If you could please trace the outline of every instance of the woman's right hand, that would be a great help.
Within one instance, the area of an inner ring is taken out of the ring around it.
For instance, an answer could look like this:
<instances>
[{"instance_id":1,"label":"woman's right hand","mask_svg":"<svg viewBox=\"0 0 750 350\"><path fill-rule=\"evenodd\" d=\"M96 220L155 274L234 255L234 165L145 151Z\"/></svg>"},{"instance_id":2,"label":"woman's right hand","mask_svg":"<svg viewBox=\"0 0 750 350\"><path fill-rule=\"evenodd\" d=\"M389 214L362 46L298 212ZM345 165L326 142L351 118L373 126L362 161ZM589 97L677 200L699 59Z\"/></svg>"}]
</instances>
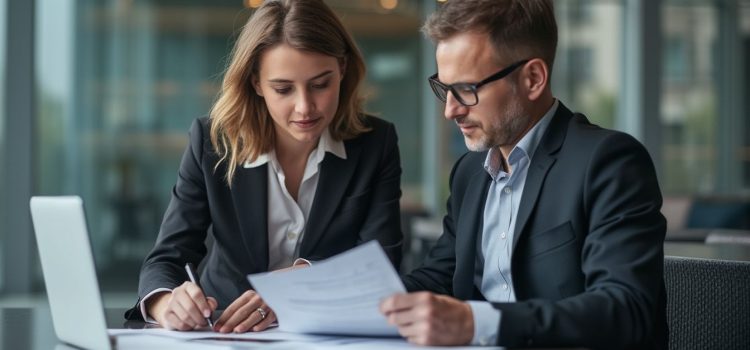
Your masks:
<instances>
[{"instance_id":1,"label":"woman's right hand","mask_svg":"<svg viewBox=\"0 0 750 350\"><path fill-rule=\"evenodd\" d=\"M154 295L147 300L146 309L147 313L159 323L164 328L183 331L191 330L208 326L205 318L210 317L218 305L217 301L211 297L206 297L198 286L191 282L185 282L171 292L166 292Z\"/></svg>"}]
</instances>

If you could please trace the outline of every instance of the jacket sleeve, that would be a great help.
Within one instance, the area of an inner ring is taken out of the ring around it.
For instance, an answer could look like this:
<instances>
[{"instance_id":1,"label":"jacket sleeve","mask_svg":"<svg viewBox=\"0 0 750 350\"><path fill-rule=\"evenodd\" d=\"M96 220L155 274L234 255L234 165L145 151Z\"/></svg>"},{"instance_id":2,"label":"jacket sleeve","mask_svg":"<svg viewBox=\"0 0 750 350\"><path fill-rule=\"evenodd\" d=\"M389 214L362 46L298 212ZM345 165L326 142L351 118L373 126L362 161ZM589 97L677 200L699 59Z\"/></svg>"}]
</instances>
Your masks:
<instances>
[{"instance_id":1,"label":"jacket sleeve","mask_svg":"<svg viewBox=\"0 0 750 350\"><path fill-rule=\"evenodd\" d=\"M142 298L152 291L161 288L174 289L185 281L187 276L184 270L184 264L190 262L197 266L206 254L205 240L208 228L211 222L202 163L204 151L204 121L196 119L190 129L189 144L182 157L178 173L177 182L173 188L170 202L164 216L154 248L146 257L140 272L138 293L139 301L133 309L127 311L125 316L129 319L141 319L138 304Z\"/></svg>"}]
</instances>

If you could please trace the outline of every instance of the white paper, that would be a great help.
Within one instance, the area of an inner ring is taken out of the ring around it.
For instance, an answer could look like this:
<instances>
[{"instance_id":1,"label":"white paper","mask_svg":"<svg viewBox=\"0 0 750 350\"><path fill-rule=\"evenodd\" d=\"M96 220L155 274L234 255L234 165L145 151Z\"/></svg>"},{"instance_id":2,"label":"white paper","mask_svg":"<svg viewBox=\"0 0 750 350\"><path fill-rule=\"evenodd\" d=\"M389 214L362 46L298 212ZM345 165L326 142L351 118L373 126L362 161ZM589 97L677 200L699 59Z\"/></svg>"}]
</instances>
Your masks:
<instances>
[{"instance_id":1,"label":"white paper","mask_svg":"<svg viewBox=\"0 0 750 350\"><path fill-rule=\"evenodd\" d=\"M276 313L281 330L289 332L347 335L378 336L398 336L397 328L387 323L385 316L379 312L379 305L382 300L396 293L405 293L405 289L398 275L377 241L371 241L329 259L314 263L311 267L284 272L249 275L248 280L263 299Z\"/></svg>"},{"instance_id":2,"label":"white paper","mask_svg":"<svg viewBox=\"0 0 750 350\"><path fill-rule=\"evenodd\" d=\"M329 339L332 337L285 332L275 328L268 329L260 332L232 333L221 333L210 330L206 328L202 330L188 331L178 331L161 328L145 328L143 329L108 329L108 334L113 336L146 335L166 337L184 340L227 340L250 341L254 340L265 341L305 341L314 342Z\"/></svg>"}]
</instances>

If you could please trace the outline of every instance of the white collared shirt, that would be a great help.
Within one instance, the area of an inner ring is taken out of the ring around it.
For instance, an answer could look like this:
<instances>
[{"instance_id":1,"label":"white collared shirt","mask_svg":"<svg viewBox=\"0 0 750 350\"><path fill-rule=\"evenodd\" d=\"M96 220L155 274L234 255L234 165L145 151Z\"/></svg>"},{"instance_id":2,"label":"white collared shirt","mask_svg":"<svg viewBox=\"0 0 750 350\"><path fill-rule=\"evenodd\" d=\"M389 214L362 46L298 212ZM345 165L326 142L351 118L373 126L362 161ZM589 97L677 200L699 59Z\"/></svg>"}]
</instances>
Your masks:
<instances>
[{"instance_id":1,"label":"white collared shirt","mask_svg":"<svg viewBox=\"0 0 750 350\"><path fill-rule=\"evenodd\" d=\"M309 155L296 201L292 198L285 185L285 174L278 161L274 151L261 155L253 162L244 164L244 168L252 168L268 164L268 205L269 271L291 266L295 259L299 257L299 245L305 232L305 228L315 195L319 177L320 164L323 160L326 152L330 153L342 159L346 159L346 152L343 142L333 140L327 128L319 139L318 146Z\"/></svg>"},{"instance_id":2,"label":"white collared shirt","mask_svg":"<svg viewBox=\"0 0 750 350\"><path fill-rule=\"evenodd\" d=\"M342 159L347 158L344 142L334 140L327 128L319 139L317 147L309 155L301 183L298 192L298 201L294 200L285 187L285 175L277 159L274 151L260 155L254 162L247 162L243 163L243 168L253 168L268 164L268 193L267 204L268 212L269 271L292 266L299 257L299 248L318 185L320 165L324 158L326 151ZM160 292L172 292L167 288L158 288L145 296L141 301L139 306L144 320L151 323L156 322L148 316L145 307L146 300L153 295Z\"/></svg>"}]
</instances>

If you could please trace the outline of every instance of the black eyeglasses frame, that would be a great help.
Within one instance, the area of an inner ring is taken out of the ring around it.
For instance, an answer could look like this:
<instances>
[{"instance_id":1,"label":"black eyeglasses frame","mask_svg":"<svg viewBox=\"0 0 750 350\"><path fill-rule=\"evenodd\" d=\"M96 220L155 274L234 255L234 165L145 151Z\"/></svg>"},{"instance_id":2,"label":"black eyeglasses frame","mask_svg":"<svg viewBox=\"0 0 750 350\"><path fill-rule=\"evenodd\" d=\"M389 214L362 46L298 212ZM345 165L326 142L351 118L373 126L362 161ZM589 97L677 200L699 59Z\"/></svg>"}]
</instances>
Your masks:
<instances>
[{"instance_id":1,"label":"black eyeglasses frame","mask_svg":"<svg viewBox=\"0 0 750 350\"><path fill-rule=\"evenodd\" d=\"M443 102L447 102L447 94L449 90L459 103L464 106L470 107L478 104L478 89L484 85L501 79L507 76L518 68L529 62L531 59L525 59L512 64L477 83L465 83L461 82L448 85L441 82L437 79L437 72L428 78L429 85L438 99ZM471 91L474 96L474 102L472 103L463 99L458 91Z\"/></svg>"}]
</instances>

